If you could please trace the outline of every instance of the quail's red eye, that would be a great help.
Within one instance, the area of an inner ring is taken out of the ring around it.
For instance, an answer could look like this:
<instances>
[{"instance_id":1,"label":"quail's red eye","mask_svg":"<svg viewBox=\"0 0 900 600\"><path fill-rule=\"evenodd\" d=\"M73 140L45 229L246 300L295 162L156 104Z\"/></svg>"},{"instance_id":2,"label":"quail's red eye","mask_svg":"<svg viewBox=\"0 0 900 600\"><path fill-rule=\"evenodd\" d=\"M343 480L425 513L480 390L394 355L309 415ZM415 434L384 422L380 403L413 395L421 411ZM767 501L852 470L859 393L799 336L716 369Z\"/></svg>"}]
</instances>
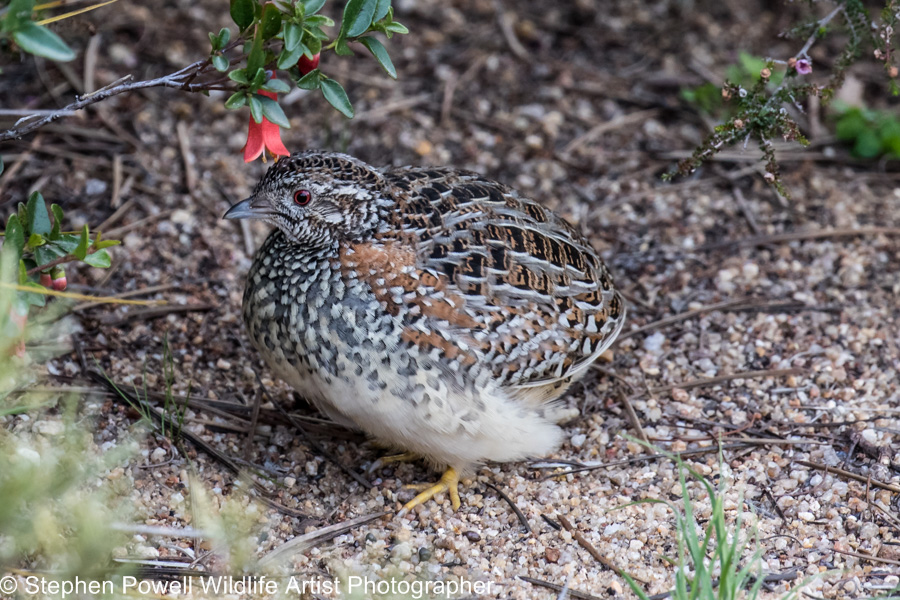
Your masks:
<instances>
[{"instance_id":1,"label":"quail's red eye","mask_svg":"<svg viewBox=\"0 0 900 600\"><path fill-rule=\"evenodd\" d=\"M295 192L293 197L294 199L294 203L299 206L304 206L308 204L311 200L311 194L309 190L302 189Z\"/></svg>"}]
</instances>

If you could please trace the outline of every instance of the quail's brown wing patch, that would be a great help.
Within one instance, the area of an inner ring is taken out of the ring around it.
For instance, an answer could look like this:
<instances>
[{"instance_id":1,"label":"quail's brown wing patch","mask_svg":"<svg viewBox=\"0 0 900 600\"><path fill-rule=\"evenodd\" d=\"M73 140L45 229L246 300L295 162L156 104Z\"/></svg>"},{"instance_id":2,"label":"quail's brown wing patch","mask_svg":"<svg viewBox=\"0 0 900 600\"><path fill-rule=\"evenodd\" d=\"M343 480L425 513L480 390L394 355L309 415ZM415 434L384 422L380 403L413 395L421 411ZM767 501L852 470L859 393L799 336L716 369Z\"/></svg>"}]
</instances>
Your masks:
<instances>
[{"instance_id":1,"label":"quail's brown wing patch","mask_svg":"<svg viewBox=\"0 0 900 600\"><path fill-rule=\"evenodd\" d=\"M470 365L476 362L477 358L472 351L474 343L468 335L460 337L459 331L469 331L478 327L479 322L463 310L465 299L449 286L447 277L433 271L419 268L413 246L400 240L355 243L342 249L339 258L341 269L347 274L366 282L386 311L407 325L402 332L402 339L418 346L427 352L437 348L445 358ZM442 322L448 326L436 330L425 325ZM469 344L461 343L463 339L469 340Z\"/></svg>"},{"instance_id":2,"label":"quail's brown wing patch","mask_svg":"<svg viewBox=\"0 0 900 600\"><path fill-rule=\"evenodd\" d=\"M391 226L377 235L377 244L403 246L407 280L396 288L408 294L415 288L445 304L440 311L433 308L408 313L411 330L427 332L426 339L410 336L410 341L438 346L431 337L437 330L451 332L441 340L458 340L466 355L475 354L501 384L535 386L568 377L591 362L614 338L624 318L624 306L608 271L585 239L564 220L505 186L472 173L443 169L400 169L385 174L394 187L398 205ZM399 296L390 301L398 305Z\"/></svg>"}]
</instances>

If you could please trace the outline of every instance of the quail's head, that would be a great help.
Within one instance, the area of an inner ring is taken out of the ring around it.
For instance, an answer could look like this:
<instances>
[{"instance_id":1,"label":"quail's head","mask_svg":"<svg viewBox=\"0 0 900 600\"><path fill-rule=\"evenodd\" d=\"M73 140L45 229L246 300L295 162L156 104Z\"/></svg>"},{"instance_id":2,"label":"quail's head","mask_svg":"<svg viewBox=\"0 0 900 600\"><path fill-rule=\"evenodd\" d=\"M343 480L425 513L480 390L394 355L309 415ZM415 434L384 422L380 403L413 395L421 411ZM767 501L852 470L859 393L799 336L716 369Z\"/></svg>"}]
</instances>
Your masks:
<instances>
[{"instance_id":1,"label":"quail's head","mask_svg":"<svg viewBox=\"0 0 900 600\"><path fill-rule=\"evenodd\" d=\"M364 163L346 155L336 153L304 152L277 161L260 180L251 196L231 207L223 217L229 219L262 219L276 226L293 242L307 246L318 247L327 246L339 241L356 241L366 239L374 233L391 203L386 182L381 174Z\"/></svg>"}]
</instances>

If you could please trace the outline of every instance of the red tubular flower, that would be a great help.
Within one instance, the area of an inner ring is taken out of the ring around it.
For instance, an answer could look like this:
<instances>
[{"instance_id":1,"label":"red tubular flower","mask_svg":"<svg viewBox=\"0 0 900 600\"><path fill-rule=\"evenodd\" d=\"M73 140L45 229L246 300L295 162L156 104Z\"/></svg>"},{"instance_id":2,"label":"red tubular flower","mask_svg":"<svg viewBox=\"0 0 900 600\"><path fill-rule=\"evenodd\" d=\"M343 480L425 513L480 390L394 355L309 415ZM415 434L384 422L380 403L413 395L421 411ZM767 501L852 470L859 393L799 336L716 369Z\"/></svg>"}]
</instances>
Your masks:
<instances>
[{"instance_id":1,"label":"red tubular flower","mask_svg":"<svg viewBox=\"0 0 900 600\"><path fill-rule=\"evenodd\" d=\"M321 54L317 53L309 60L305 55L300 57L297 63L298 70L303 76L318 68L320 56Z\"/></svg>"},{"instance_id":2,"label":"red tubular flower","mask_svg":"<svg viewBox=\"0 0 900 600\"><path fill-rule=\"evenodd\" d=\"M277 156L289 156L290 152L285 147L280 136L280 127L263 117L261 123L257 123L251 115L249 122L248 137L243 152L245 162L250 162L261 156L264 163L266 159L264 149L274 156L277 161ZM273 92L262 91L258 93L274 100L278 96Z\"/></svg>"}]
</instances>

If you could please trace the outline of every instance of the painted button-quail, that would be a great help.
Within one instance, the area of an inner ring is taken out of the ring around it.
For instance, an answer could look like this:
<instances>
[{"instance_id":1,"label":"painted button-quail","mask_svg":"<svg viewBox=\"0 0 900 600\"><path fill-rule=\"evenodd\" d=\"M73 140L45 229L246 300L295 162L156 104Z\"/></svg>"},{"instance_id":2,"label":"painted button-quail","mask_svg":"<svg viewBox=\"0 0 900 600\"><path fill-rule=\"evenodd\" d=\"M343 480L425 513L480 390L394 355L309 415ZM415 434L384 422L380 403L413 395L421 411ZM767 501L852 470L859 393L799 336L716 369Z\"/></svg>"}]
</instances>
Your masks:
<instances>
[{"instance_id":1,"label":"painted button-quail","mask_svg":"<svg viewBox=\"0 0 900 600\"><path fill-rule=\"evenodd\" d=\"M272 370L336 421L364 431L384 445L401 449L447 470L441 479L407 504L403 511L447 490L454 509L459 507L458 480L482 461L513 461L554 451L563 437L557 423L575 415L559 406L559 397L613 341L623 326L626 308L607 268L585 238L560 217L504 185L471 172L445 168L378 169L344 154L305 152L278 160L259 182L252 196L231 208L225 218L261 218L277 226L255 256L243 297L243 315L251 340Z\"/></svg>"}]
</instances>

